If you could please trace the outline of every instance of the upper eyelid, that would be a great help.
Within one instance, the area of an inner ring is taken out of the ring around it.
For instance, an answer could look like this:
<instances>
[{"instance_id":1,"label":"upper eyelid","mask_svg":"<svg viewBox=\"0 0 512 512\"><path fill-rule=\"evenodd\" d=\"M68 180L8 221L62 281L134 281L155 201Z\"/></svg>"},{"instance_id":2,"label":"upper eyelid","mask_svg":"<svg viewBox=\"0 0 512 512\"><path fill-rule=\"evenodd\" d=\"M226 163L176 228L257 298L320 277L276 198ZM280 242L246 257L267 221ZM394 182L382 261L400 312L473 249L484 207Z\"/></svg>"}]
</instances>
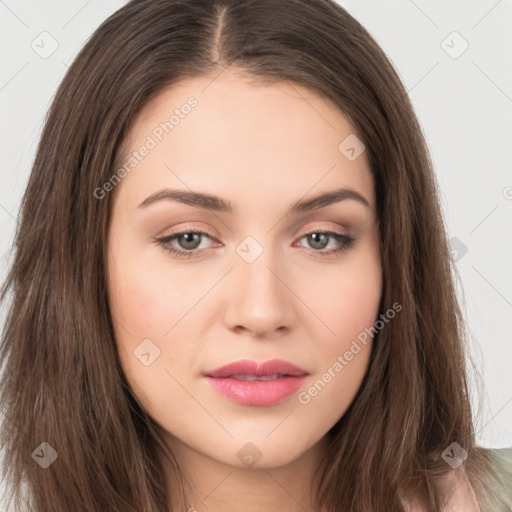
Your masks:
<instances>
[{"instance_id":1,"label":"upper eyelid","mask_svg":"<svg viewBox=\"0 0 512 512\"><path fill-rule=\"evenodd\" d=\"M218 237L213 233L205 229L199 228L184 228L180 230L157 238L162 239L166 239L183 234L193 233L200 234L208 236L212 238ZM350 236L350 233L342 233L333 228L311 228L305 231L300 237L306 236L313 233L317 233L336 234L344 236Z\"/></svg>"},{"instance_id":2,"label":"upper eyelid","mask_svg":"<svg viewBox=\"0 0 512 512\"><path fill-rule=\"evenodd\" d=\"M165 235L157 237L158 240L165 240L169 239L185 234L191 233L205 235L211 238L216 238L216 235L206 230L200 229L186 229L185 227L185 229L174 232L167 235Z\"/></svg>"},{"instance_id":3,"label":"upper eyelid","mask_svg":"<svg viewBox=\"0 0 512 512\"><path fill-rule=\"evenodd\" d=\"M352 229L346 225L342 227L338 222L331 221L332 224L337 224L337 228L333 227L318 226L314 226L304 231L304 234L308 234L319 231L326 232L333 232L341 235L350 236ZM217 237L217 234L215 234L215 230L192 225L186 225L186 222L185 225L176 231L169 234L162 236L165 238L169 236L177 235L187 233L203 233L213 237ZM347 232L339 232L344 229ZM165 232L166 230L161 231Z\"/></svg>"}]
</instances>

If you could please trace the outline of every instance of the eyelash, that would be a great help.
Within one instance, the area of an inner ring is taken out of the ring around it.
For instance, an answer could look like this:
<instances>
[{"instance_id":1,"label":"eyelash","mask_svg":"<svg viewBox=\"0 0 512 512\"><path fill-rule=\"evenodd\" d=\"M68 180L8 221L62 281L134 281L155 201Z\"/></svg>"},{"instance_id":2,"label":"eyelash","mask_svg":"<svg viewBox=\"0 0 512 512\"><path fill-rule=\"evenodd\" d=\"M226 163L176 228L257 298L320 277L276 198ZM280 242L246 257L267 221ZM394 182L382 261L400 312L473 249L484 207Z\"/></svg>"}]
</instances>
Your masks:
<instances>
[{"instance_id":1,"label":"eyelash","mask_svg":"<svg viewBox=\"0 0 512 512\"><path fill-rule=\"evenodd\" d=\"M161 246L166 252L170 253L179 258L191 258L194 254L198 252L196 249L188 251L183 251L172 247L167 244L178 237L185 234L197 234L202 236L206 236L210 238L214 238L212 234L206 231L196 230L188 230L176 233L172 235L160 238L154 238L155 243ZM339 248L325 252L313 249L313 252L317 253L321 256L326 257L330 257L335 256L349 250L355 243L356 239L347 235L344 235L334 231L322 230L317 230L311 231L301 236L299 240L311 234L324 234L336 239L341 244Z\"/></svg>"}]
</instances>

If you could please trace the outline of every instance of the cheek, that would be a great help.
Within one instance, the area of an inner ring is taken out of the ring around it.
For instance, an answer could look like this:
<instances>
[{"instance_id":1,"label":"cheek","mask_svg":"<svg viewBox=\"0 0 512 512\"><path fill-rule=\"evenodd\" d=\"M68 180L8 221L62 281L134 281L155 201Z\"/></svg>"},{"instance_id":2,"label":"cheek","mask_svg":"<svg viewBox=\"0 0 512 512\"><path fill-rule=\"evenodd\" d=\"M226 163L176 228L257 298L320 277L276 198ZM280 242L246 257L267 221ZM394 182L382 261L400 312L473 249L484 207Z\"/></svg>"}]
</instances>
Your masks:
<instances>
[{"instance_id":1,"label":"cheek","mask_svg":"<svg viewBox=\"0 0 512 512\"><path fill-rule=\"evenodd\" d=\"M315 353L316 357L315 372L297 397L299 404L311 412L309 421L321 430L327 431L342 417L353 401L366 374L372 350L372 329L377 318L380 298L380 287L373 281L367 283L363 280L343 283L343 293L337 293L335 306L327 304L321 310L324 314L323 320L333 332L327 331L325 335L315 337L316 342Z\"/></svg>"},{"instance_id":2,"label":"cheek","mask_svg":"<svg viewBox=\"0 0 512 512\"><path fill-rule=\"evenodd\" d=\"M352 402L360 387L367 370L372 348L372 330L378 317L382 288L382 274L379 260L372 251L367 257L349 261L343 269L337 268L324 284L325 293L309 294L316 297L316 307L323 323L322 336L311 334L316 341L315 353L317 357L316 372L298 398L301 405L315 410L316 420L328 430L345 412Z\"/></svg>"},{"instance_id":3,"label":"cheek","mask_svg":"<svg viewBox=\"0 0 512 512\"><path fill-rule=\"evenodd\" d=\"M183 291L175 282L171 285L164 269L160 269L156 264L149 265L134 251L118 251L112 253L109 264L111 271L109 278L109 297L118 351L121 362L127 376L136 380L143 377L146 386L151 387L152 380L163 368L163 362L166 358L165 342L169 341L165 335L179 319L182 314L180 306L184 302ZM147 347L150 354L151 365L145 366L141 360L139 347Z\"/></svg>"},{"instance_id":4,"label":"cheek","mask_svg":"<svg viewBox=\"0 0 512 512\"><path fill-rule=\"evenodd\" d=\"M109 295L119 357L126 376L137 395L148 409L163 406L164 396L181 396L178 382L182 381L197 370L192 366L200 348L195 341L200 335L201 326L209 319L204 316L205 309L195 308L199 298L206 294L211 286L211 279L194 272L171 268L165 257L156 257L154 249L138 251L134 249L111 251L110 263ZM148 352L140 347L148 347L150 364L146 367L139 356ZM168 373L172 372L177 381Z\"/></svg>"},{"instance_id":5,"label":"cheek","mask_svg":"<svg viewBox=\"0 0 512 512\"><path fill-rule=\"evenodd\" d=\"M119 324L125 327L125 331L131 332L136 336L153 337L161 339L195 302L197 293L190 281L190 276L183 272L177 271L170 272L169 266L165 264L165 258L156 258L149 250L139 253L133 253L127 256L120 254L113 254L111 268L113 268L110 290L110 296L113 312Z\"/></svg>"},{"instance_id":6,"label":"cheek","mask_svg":"<svg viewBox=\"0 0 512 512\"><path fill-rule=\"evenodd\" d=\"M305 421L314 426L314 430L319 430L325 433L334 426L339 419L344 415L354 400L366 373L371 352L371 344L365 345L360 344L357 354L353 355L351 360L347 361L344 357L343 352L334 354L327 364L309 381L307 386L298 393L297 400L303 411Z\"/></svg>"},{"instance_id":7,"label":"cheek","mask_svg":"<svg viewBox=\"0 0 512 512\"><path fill-rule=\"evenodd\" d=\"M159 418L161 411L169 410L169 396L173 396L173 401L176 411L187 406L186 397L172 374L181 382L183 376L175 374L173 362L187 360L187 347L179 336L180 320L190 306L186 307L189 301L181 285L177 286L175 277L171 286L169 277L162 279L165 273L154 266L146 267L131 265L129 261L120 259L117 263L112 278L111 303L117 347L121 365L131 388L145 410L155 418ZM183 364L180 369L184 371L188 370L187 364Z\"/></svg>"},{"instance_id":8,"label":"cheek","mask_svg":"<svg viewBox=\"0 0 512 512\"><path fill-rule=\"evenodd\" d=\"M322 322L317 333L311 333L312 339L321 340L323 353L332 358L334 352L344 350L346 345L366 328L373 325L377 318L382 291L382 272L379 259L374 250L368 253L360 252L349 258L341 264L333 266L329 272L320 273L313 279L304 279L302 288L300 292L305 302Z\"/></svg>"}]
</instances>

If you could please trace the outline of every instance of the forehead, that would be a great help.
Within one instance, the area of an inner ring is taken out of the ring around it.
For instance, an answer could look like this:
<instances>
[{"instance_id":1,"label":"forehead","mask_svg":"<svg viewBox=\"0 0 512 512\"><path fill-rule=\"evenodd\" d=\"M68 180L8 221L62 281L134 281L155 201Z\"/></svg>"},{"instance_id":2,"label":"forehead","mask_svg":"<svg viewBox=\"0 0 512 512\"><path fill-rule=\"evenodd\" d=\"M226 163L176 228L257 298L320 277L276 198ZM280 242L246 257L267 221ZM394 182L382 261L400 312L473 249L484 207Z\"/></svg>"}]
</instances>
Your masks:
<instances>
[{"instance_id":1,"label":"forehead","mask_svg":"<svg viewBox=\"0 0 512 512\"><path fill-rule=\"evenodd\" d=\"M364 192L370 204L374 204L373 182L365 150L353 161L343 153L343 141L351 137L362 138L341 110L328 100L297 83L284 81L268 84L226 69L219 75L185 79L165 89L139 113L133 123L123 148L124 162L145 145L151 148L121 183L121 188L130 188L133 192L147 195L154 191L157 184L210 192L222 195L222 190L238 188L238 192L280 193L294 198L302 196L312 189L316 192L335 187L348 186Z\"/></svg>"}]
</instances>

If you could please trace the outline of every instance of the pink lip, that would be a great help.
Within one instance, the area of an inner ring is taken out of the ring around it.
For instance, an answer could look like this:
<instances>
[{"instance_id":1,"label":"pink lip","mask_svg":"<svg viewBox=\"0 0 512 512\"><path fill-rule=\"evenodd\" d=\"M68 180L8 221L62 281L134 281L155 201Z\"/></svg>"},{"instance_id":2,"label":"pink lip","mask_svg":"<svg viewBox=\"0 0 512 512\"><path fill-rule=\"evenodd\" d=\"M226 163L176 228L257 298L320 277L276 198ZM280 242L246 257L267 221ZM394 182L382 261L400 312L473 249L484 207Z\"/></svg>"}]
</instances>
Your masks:
<instances>
[{"instance_id":1,"label":"pink lip","mask_svg":"<svg viewBox=\"0 0 512 512\"><path fill-rule=\"evenodd\" d=\"M276 405L298 389L308 374L306 371L286 361L278 359L271 360L260 363L248 359L237 361L208 372L204 374L210 384L214 389L232 400L244 405L263 406ZM257 377L268 376L278 374L277 378L269 380L259 380L249 381L232 378L237 375L245 375Z\"/></svg>"}]
</instances>

